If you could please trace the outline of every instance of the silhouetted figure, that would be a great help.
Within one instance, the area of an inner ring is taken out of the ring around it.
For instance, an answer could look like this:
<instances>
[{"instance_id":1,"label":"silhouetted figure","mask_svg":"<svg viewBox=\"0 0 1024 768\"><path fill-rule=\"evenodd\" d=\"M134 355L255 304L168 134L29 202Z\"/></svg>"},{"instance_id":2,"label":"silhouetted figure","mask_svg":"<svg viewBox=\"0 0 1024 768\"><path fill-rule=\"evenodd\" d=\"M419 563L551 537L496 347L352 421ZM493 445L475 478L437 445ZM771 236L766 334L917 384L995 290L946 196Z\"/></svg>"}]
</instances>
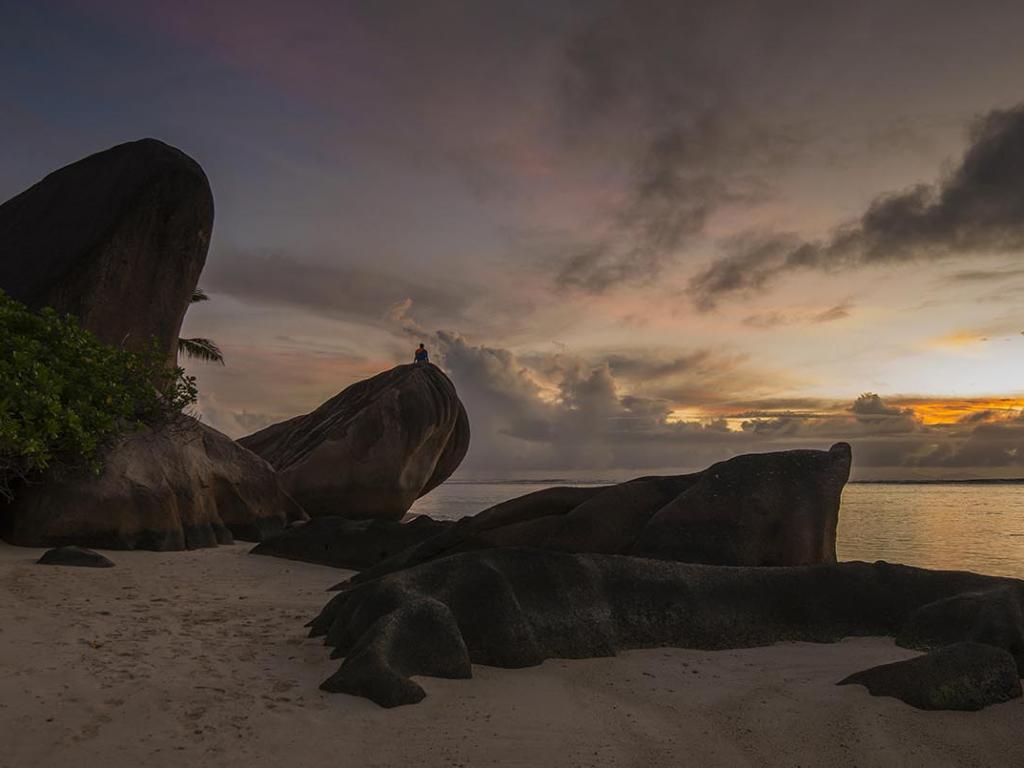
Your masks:
<instances>
[{"instance_id":1,"label":"silhouetted figure","mask_svg":"<svg viewBox=\"0 0 1024 768\"><path fill-rule=\"evenodd\" d=\"M420 343L414 354L414 363L425 363L429 362L429 358L428 353L423 343Z\"/></svg>"}]
</instances>

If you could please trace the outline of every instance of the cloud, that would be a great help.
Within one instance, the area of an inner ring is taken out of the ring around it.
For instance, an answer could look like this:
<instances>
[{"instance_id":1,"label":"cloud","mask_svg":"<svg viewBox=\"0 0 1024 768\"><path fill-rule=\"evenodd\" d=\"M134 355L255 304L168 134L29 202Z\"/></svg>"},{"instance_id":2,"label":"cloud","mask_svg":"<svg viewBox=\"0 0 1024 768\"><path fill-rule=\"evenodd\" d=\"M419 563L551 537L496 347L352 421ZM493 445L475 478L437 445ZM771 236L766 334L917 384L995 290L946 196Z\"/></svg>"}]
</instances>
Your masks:
<instances>
[{"instance_id":1,"label":"cloud","mask_svg":"<svg viewBox=\"0 0 1024 768\"><path fill-rule=\"evenodd\" d=\"M392 306L388 313L388 319L399 327L404 335L419 338L424 338L430 335L428 331L418 322L411 316L410 311L413 305L412 299L406 298Z\"/></svg>"},{"instance_id":2,"label":"cloud","mask_svg":"<svg viewBox=\"0 0 1024 768\"><path fill-rule=\"evenodd\" d=\"M912 410L888 406L884 402L881 397L873 393L865 393L858 397L854 402L850 409L851 412L859 416L868 417L900 417L908 414L912 414Z\"/></svg>"},{"instance_id":3,"label":"cloud","mask_svg":"<svg viewBox=\"0 0 1024 768\"><path fill-rule=\"evenodd\" d=\"M194 414L204 423L224 433L234 437L250 434L281 420L279 415L244 410L238 411L229 407L225 407L214 394L200 391Z\"/></svg>"},{"instance_id":4,"label":"cloud","mask_svg":"<svg viewBox=\"0 0 1024 768\"><path fill-rule=\"evenodd\" d=\"M852 305L848 302L843 302L820 312L812 316L810 321L815 324L827 323L845 319L851 316Z\"/></svg>"},{"instance_id":5,"label":"cloud","mask_svg":"<svg viewBox=\"0 0 1024 768\"><path fill-rule=\"evenodd\" d=\"M839 439L854 442L856 464L864 470L936 466L930 457L937 445L949 445L941 460L946 463L980 454L972 446L985 439L975 432L993 422L982 420L936 426L926 425L911 408L888 404L878 395L870 392L843 406L812 399L749 402L766 407L741 414L719 410L722 415L678 420L671 399L628 394L626 379L616 375L616 366L609 362L594 364L580 357L563 354L552 360L532 359L530 365L507 349L472 344L458 334L442 332L437 335L438 356L454 381L473 423L474 443L466 462L469 470L637 468L697 468L739 453L799 447L826 447ZM804 412L771 413L766 406L806 408ZM635 373L648 367L638 365L618 369Z\"/></svg>"},{"instance_id":6,"label":"cloud","mask_svg":"<svg viewBox=\"0 0 1024 768\"><path fill-rule=\"evenodd\" d=\"M711 215L724 206L756 203L771 197L770 172L791 160L806 147L806 131L793 124L783 125L755 116L736 92L734 66L716 54L717 43L737 33L730 20L716 27L699 3L652 2L641 4L616 4L610 11L589 18L566 38L559 101L568 148L582 153L588 163L616 167L608 159L624 161L630 169L622 196L610 216L610 222L597 236L582 239L558 259L557 286L599 294L615 286L648 284L679 258L688 244L703 233Z\"/></svg>"},{"instance_id":7,"label":"cloud","mask_svg":"<svg viewBox=\"0 0 1024 768\"><path fill-rule=\"evenodd\" d=\"M983 468L1017 471L1024 463L1024 419L1003 419L997 423L983 422L961 433L959 439L943 441L937 444L927 453L908 462L910 466L942 468L946 469Z\"/></svg>"},{"instance_id":8,"label":"cloud","mask_svg":"<svg viewBox=\"0 0 1024 768\"><path fill-rule=\"evenodd\" d=\"M819 324L833 322L845 319L851 316L853 307L852 303L846 301L823 310L810 312L792 312L788 313L776 311L757 313L745 317L742 321L744 325L758 329L766 330L783 326Z\"/></svg>"},{"instance_id":9,"label":"cloud","mask_svg":"<svg viewBox=\"0 0 1024 768\"><path fill-rule=\"evenodd\" d=\"M919 184L905 191L876 197L859 219L836 228L826 241L806 241L791 233L746 233L725 243L725 254L691 279L689 290L694 303L703 310L711 309L725 295L757 291L785 275L810 269L832 271L874 265L1016 252L1024 248L1024 104L1011 109L991 111L977 120L970 132L970 144L956 167L935 184Z\"/></svg>"},{"instance_id":10,"label":"cloud","mask_svg":"<svg viewBox=\"0 0 1024 768\"><path fill-rule=\"evenodd\" d=\"M756 145L768 141L768 133L754 133L750 126L743 126L742 132L727 124L728 119L718 114L702 114L688 124L666 126L649 141L636 163L625 201L612 217L612 223L601 238L581 244L562 261L556 280L557 285L597 294L616 286L645 283L657 277L691 239L703 232L709 217L716 209L728 204L750 204L769 197L768 186L759 176L741 173L730 167L731 161Z\"/></svg>"},{"instance_id":11,"label":"cloud","mask_svg":"<svg viewBox=\"0 0 1024 768\"><path fill-rule=\"evenodd\" d=\"M458 313L466 310L469 295L456 286L431 284L414 276L393 274L381 269L337 261L324 263L283 253L233 250L217 254L207 266L201 281L209 290L239 298L294 305L315 313L339 317L384 318L389 308L406 301L414 301L420 311Z\"/></svg>"},{"instance_id":12,"label":"cloud","mask_svg":"<svg viewBox=\"0 0 1024 768\"><path fill-rule=\"evenodd\" d=\"M997 282L1024 276L1024 269L996 269L994 270L967 270L961 271L951 274L946 277L946 281L952 283L964 283Z\"/></svg>"}]
</instances>

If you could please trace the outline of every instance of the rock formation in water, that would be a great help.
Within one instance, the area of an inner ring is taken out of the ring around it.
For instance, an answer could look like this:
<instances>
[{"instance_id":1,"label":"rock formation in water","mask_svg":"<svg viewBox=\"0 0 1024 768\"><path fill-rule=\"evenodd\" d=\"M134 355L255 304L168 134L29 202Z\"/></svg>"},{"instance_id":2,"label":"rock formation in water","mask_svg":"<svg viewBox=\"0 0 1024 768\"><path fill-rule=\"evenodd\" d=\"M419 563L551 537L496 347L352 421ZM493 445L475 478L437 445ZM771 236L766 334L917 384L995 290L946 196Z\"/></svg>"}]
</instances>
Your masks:
<instances>
[{"instance_id":1,"label":"rock formation in water","mask_svg":"<svg viewBox=\"0 0 1024 768\"><path fill-rule=\"evenodd\" d=\"M359 582L448 555L476 549L524 546L571 552L621 554L698 563L752 566L787 566L835 562L836 529L842 491L850 473L851 451L847 443L837 443L829 451L797 450L739 456L690 475L640 478L613 486L545 489L494 506L360 574L352 580Z\"/></svg>"},{"instance_id":2,"label":"rock formation in water","mask_svg":"<svg viewBox=\"0 0 1024 768\"><path fill-rule=\"evenodd\" d=\"M0 206L0 290L33 309L48 307L77 316L81 325L107 344L139 350L155 343L173 362L182 321L206 258L214 214L212 193L206 176L198 164L182 152L152 138L116 146L61 168Z\"/></svg>"},{"instance_id":3,"label":"rock formation in water","mask_svg":"<svg viewBox=\"0 0 1024 768\"><path fill-rule=\"evenodd\" d=\"M785 641L833 642L848 636L897 635L939 603L969 592L1004 589L1019 611L1024 598L1024 582L961 572L939 572L883 563L849 563L774 568L706 566L611 555L583 555L532 549L509 548L469 552L441 559L357 585L335 596L311 624L311 636L322 636L344 662L322 689L368 697L384 707L415 703L426 695L413 676L469 678L472 663L511 668L538 665L545 659L614 656L619 650L668 646L699 649L747 648ZM1024 625L1002 622L1010 634L992 633L993 644L1011 653L1024 642ZM991 619L982 603L964 604L966 633L982 632Z\"/></svg>"},{"instance_id":4,"label":"rock formation in water","mask_svg":"<svg viewBox=\"0 0 1024 768\"><path fill-rule=\"evenodd\" d=\"M74 545L70 545L47 550L37 562L38 564L82 567L105 568L116 566L110 559L92 550Z\"/></svg>"},{"instance_id":5,"label":"rock formation in water","mask_svg":"<svg viewBox=\"0 0 1024 768\"><path fill-rule=\"evenodd\" d=\"M286 489L310 515L367 519L400 520L415 500L443 482L458 466L468 450L470 433L467 415L451 381L433 364L402 365L352 385L312 412L269 427L238 442L268 460L278 471Z\"/></svg>"},{"instance_id":6,"label":"rock formation in water","mask_svg":"<svg viewBox=\"0 0 1024 768\"><path fill-rule=\"evenodd\" d=\"M353 520L337 517L319 517L300 524L293 525L265 540L252 549L252 554L266 555L321 564L345 569L360 570L369 568L427 539L435 536L455 524L451 521L437 521L421 515L407 523L382 520Z\"/></svg>"},{"instance_id":7,"label":"rock formation in water","mask_svg":"<svg viewBox=\"0 0 1024 768\"><path fill-rule=\"evenodd\" d=\"M842 685L858 684L865 686L872 695L894 697L918 709L973 711L1021 697L1022 693L1020 675L1013 656L1003 648L972 642L958 642L915 658L876 667L851 675L837 684Z\"/></svg>"},{"instance_id":8,"label":"rock formation in water","mask_svg":"<svg viewBox=\"0 0 1024 768\"><path fill-rule=\"evenodd\" d=\"M125 435L106 453L102 472L98 477L88 473L62 478L47 478L19 489L11 503L0 507L0 533L12 544L41 547L73 544L108 549L181 550L234 542L234 538L257 541L282 530L289 520L306 518L300 507L283 490L271 466L218 431L182 415L166 426Z\"/></svg>"}]
</instances>

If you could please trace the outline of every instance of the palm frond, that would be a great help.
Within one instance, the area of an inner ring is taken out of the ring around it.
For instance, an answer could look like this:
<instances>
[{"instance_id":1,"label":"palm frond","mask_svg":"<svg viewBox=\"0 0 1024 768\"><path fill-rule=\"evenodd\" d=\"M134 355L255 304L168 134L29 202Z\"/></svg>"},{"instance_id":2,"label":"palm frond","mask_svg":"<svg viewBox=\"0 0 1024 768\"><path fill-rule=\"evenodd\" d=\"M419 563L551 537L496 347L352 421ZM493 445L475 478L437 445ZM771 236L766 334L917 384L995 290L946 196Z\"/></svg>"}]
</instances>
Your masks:
<instances>
[{"instance_id":1,"label":"palm frond","mask_svg":"<svg viewBox=\"0 0 1024 768\"><path fill-rule=\"evenodd\" d=\"M196 303L209 300L209 297L202 289L197 287L194 290L191 297L190 303Z\"/></svg>"},{"instance_id":2,"label":"palm frond","mask_svg":"<svg viewBox=\"0 0 1024 768\"><path fill-rule=\"evenodd\" d=\"M178 351L187 357L193 359L224 364L224 358L222 353L216 344L211 340L204 338L178 338Z\"/></svg>"}]
</instances>

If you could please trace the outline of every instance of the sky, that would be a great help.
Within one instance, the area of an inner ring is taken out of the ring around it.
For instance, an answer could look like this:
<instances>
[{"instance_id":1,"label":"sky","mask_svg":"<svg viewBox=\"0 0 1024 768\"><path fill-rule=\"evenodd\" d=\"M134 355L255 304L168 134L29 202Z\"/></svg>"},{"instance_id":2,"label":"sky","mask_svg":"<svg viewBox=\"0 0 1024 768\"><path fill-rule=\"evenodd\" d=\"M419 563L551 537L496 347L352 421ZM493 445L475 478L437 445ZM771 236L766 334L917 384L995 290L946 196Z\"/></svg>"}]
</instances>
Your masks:
<instances>
[{"instance_id":1,"label":"sky","mask_svg":"<svg viewBox=\"0 0 1024 768\"><path fill-rule=\"evenodd\" d=\"M212 299L189 310L183 334L213 338L224 350L227 365L187 364L199 385L202 419L235 437L311 409L353 382L408 360L421 340L452 378L469 413L474 437L463 473L692 469L741 453L852 442L856 479L1024 477L1024 45L1024 6L1018 2L871 0L848 2L476 0L236 2L122 0L0 0L0 200L12 196L57 167L124 141L154 136L194 156L210 177L218 212L202 286Z\"/></svg>"}]
</instances>

